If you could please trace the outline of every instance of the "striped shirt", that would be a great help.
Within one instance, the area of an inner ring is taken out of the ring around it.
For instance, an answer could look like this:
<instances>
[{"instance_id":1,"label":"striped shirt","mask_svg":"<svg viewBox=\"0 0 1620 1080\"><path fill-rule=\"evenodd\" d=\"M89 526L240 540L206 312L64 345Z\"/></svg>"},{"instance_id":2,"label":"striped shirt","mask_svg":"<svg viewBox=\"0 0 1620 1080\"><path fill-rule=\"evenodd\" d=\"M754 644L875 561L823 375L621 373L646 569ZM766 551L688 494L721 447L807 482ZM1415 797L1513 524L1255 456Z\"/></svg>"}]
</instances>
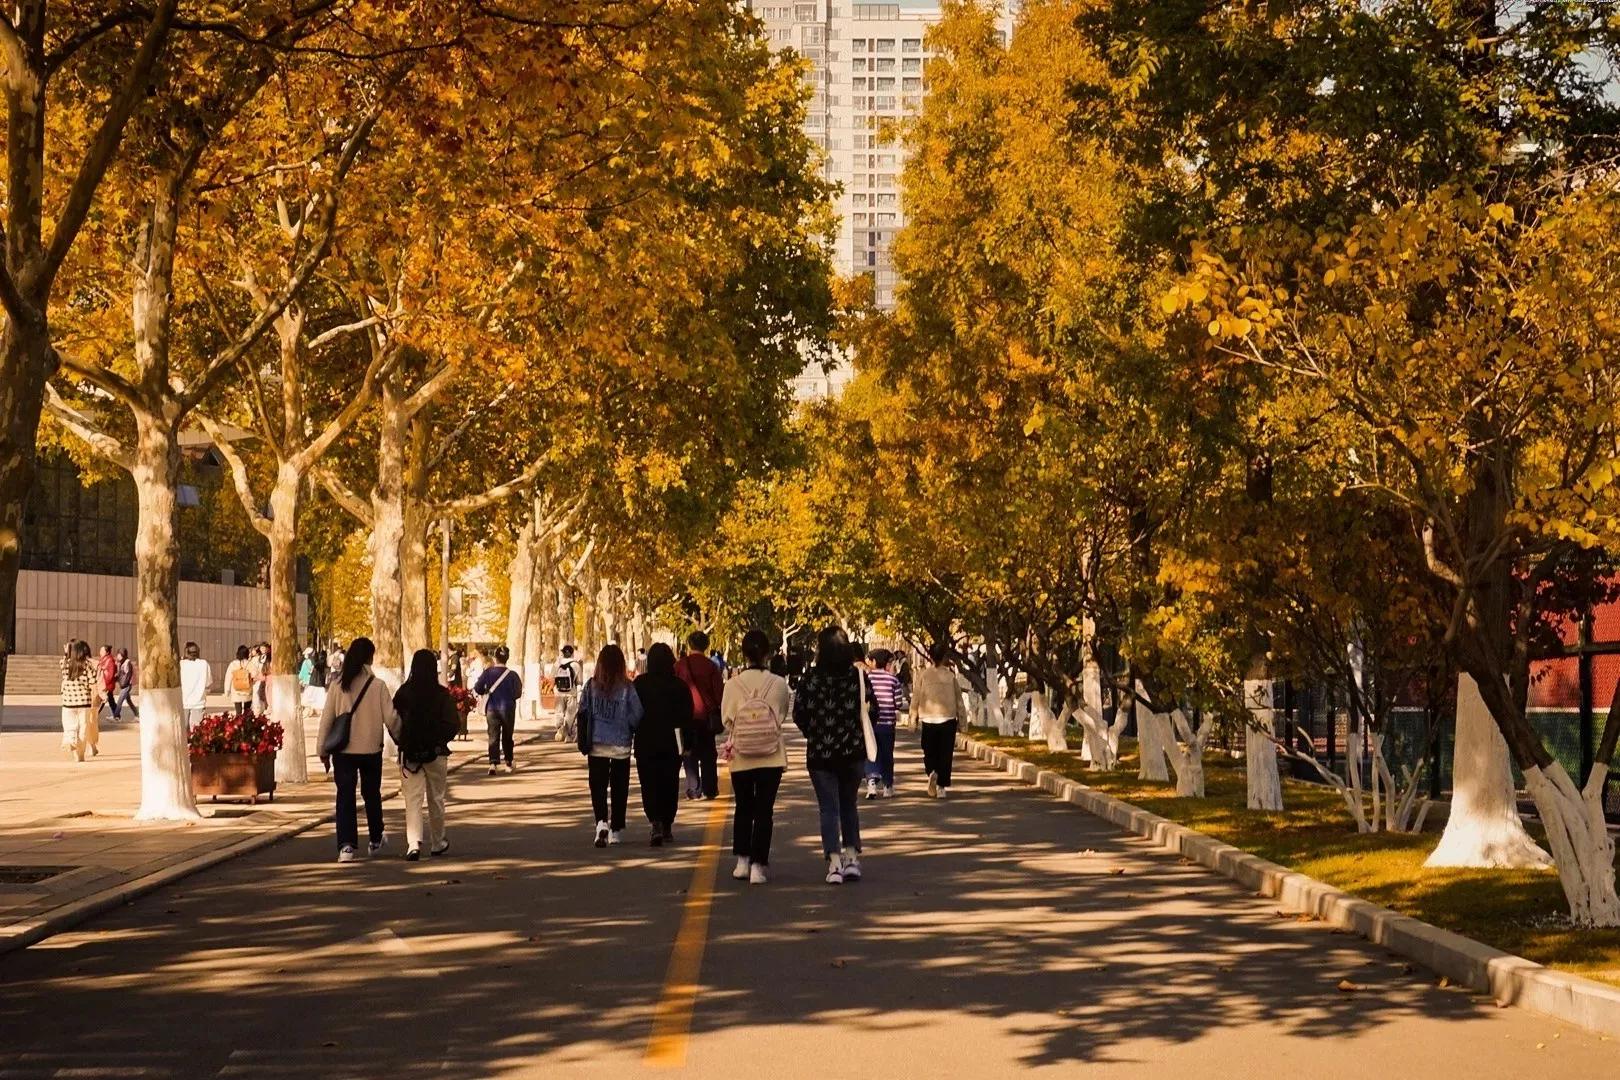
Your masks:
<instances>
[{"instance_id":1,"label":"striped shirt","mask_svg":"<svg viewBox=\"0 0 1620 1080\"><path fill-rule=\"evenodd\" d=\"M893 673L883 670L871 670L867 675L877 702L878 708L874 723L895 725L897 718L900 681Z\"/></svg>"}]
</instances>

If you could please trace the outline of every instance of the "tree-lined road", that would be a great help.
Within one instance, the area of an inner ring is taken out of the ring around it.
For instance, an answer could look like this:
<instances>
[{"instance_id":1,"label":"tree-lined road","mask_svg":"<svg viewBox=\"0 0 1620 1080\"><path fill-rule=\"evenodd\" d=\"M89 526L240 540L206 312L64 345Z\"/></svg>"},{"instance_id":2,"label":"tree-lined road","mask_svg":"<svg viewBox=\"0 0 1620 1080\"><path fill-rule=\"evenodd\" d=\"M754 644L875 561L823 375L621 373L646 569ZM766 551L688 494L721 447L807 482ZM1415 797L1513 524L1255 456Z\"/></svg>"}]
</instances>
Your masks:
<instances>
[{"instance_id":1,"label":"tree-lined road","mask_svg":"<svg viewBox=\"0 0 1620 1080\"><path fill-rule=\"evenodd\" d=\"M1037 1071L1116 1077L1251 1077L1259 1071L1324 1078L1398 1074L1420 1057L1470 1076L1593 1075L1620 1064L1615 1045L1548 1020L1451 990L1360 940L1276 915L1272 905L976 764L967 764L948 804L921 797L913 737L902 755L902 798L862 806L868 880L839 888L822 884L808 783L796 768L785 782L770 887L746 887L729 880L730 853L704 859L700 840L711 815L723 821L730 804L684 806L675 850L650 850L638 826L621 848L593 849L582 765L571 749L548 743L519 750L526 767L515 776L457 778L452 787L450 857L410 865L401 860L399 807L389 803L390 858L339 867L325 829L205 873L0 962L1 1076L624 1076L655 1069L706 1077L997 1076ZM672 951L702 964L693 999L670 977ZM692 910L713 882L707 924Z\"/></svg>"}]
</instances>

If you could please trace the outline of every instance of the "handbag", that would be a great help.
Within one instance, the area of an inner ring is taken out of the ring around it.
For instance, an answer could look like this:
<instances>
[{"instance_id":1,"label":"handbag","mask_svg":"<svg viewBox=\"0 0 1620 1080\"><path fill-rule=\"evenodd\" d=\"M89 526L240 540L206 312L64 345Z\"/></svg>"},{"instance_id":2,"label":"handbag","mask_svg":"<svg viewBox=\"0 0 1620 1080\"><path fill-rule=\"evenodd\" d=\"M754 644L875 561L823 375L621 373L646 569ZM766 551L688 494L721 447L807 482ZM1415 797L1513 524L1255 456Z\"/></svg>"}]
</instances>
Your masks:
<instances>
[{"instance_id":1,"label":"handbag","mask_svg":"<svg viewBox=\"0 0 1620 1080\"><path fill-rule=\"evenodd\" d=\"M857 677L860 717L867 761L875 763L877 759L877 745L867 698L867 679L858 666L855 671Z\"/></svg>"},{"instance_id":2,"label":"handbag","mask_svg":"<svg viewBox=\"0 0 1620 1080\"><path fill-rule=\"evenodd\" d=\"M367 681L348 709L334 716L331 726L321 744L320 751L322 756L329 757L340 752L349 744L353 711L359 707L374 680L371 676Z\"/></svg>"}]
</instances>

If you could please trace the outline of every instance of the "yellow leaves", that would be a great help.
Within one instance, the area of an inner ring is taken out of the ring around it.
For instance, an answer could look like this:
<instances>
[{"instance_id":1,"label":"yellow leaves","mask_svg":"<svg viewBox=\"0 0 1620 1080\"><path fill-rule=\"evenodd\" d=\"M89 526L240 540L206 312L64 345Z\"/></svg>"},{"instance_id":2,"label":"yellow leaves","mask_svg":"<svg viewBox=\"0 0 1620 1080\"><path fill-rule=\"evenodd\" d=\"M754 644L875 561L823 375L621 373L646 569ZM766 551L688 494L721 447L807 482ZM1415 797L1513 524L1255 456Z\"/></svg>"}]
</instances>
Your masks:
<instances>
[{"instance_id":1,"label":"yellow leaves","mask_svg":"<svg viewBox=\"0 0 1620 1080\"><path fill-rule=\"evenodd\" d=\"M1487 207L1487 214L1492 221L1501 224L1511 223L1515 217L1515 213L1512 207L1506 204L1498 202L1491 204Z\"/></svg>"},{"instance_id":2,"label":"yellow leaves","mask_svg":"<svg viewBox=\"0 0 1620 1080\"><path fill-rule=\"evenodd\" d=\"M1323 276L1323 281L1324 285L1331 286L1338 280L1339 275L1336 268L1329 268Z\"/></svg>"},{"instance_id":3,"label":"yellow leaves","mask_svg":"<svg viewBox=\"0 0 1620 1080\"><path fill-rule=\"evenodd\" d=\"M1222 320L1218 318L1210 321L1207 326L1207 330L1210 337L1214 338L1218 338L1222 336L1224 330L1224 326Z\"/></svg>"}]
</instances>

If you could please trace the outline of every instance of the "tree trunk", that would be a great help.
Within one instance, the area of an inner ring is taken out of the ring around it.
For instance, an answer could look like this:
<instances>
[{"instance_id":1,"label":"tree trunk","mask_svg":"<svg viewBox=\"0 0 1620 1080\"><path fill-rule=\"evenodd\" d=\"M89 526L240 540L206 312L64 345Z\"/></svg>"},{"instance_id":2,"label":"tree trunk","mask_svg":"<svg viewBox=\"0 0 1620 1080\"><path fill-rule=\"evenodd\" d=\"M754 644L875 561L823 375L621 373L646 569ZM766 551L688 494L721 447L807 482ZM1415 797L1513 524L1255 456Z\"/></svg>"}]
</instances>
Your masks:
<instances>
[{"instance_id":1,"label":"tree trunk","mask_svg":"<svg viewBox=\"0 0 1620 1080\"><path fill-rule=\"evenodd\" d=\"M431 614L428 599L428 573L427 540L430 523L427 519L426 509L417 499L407 496L404 509L400 555L402 653L404 662L408 666L410 658L417 650L432 648Z\"/></svg>"},{"instance_id":2,"label":"tree trunk","mask_svg":"<svg viewBox=\"0 0 1620 1080\"><path fill-rule=\"evenodd\" d=\"M1245 753L1247 772L1247 805L1250 810L1282 811L1283 802L1275 734L1275 712L1273 706L1276 683L1268 679L1252 678L1244 682L1245 704L1251 715L1245 730Z\"/></svg>"},{"instance_id":3,"label":"tree trunk","mask_svg":"<svg viewBox=\"0 0 1620 1080\"><path fill-rule=\"evenodd\" d=\"M0 665L17 647L14 639L17 579L20 569L20 543L26 499L35 476L36 446L46 377L54 366L39 353L43 340L24 333L8 319L0 346ZM3 701L4 683L0 677L0 701Z\"/></svg>"},{"instance_id":4,"label":"tree trunk","mask_svg":"<svg viewBox=\"0 0 1620 1080\"><path fill-rule=\"evenodd\" d=\"M1197 729L1193 728L1181 710L1176 708L1171 715L1172 732L1180 738L1172 737L1169 748L1170 759L1175 772L1175 796L1203 798L1206 794L1203 756L1205 744L1213 725L1206 717Z\"/></svg>"},{"instance_id":5,"label":"tree trunk","mask_svg":"<svg viewBox=\"0 0 1620 1080\"><path fill-rule=\"evenodd\" d=\"M519 657L523 656L531 606L534 599L535 560L533 550L534 520L528 517L516 539L512 557L509 563L509 599L504 643Z\"/></svg>"},{"instance_id":6,"label":"tree trunk","mask_svg":"<svg viewBox=\"0 0 1620 1080\"><path fill-rule=\"evenodd\" d=\"M405 425L398 390L385 384L381 397L377 483L372 493L373 524L367 550L372 561L371 589L372 638L376 646L376 669L387 683L390 677L396 685L403 670L401 552L404 530L404 455Z\"/></svg>"},{"instance_id":7,"label":"tree trunk","mask_svg":"<svg viewBox=\"0 0 1620 1080\"><path fill-rule=\"evenodd\" d=\"M1134 705L1137 717L1139 756L1139 779L1157 782L1168 782L1170 778L1168 757L1174 739L1169 716L1152 710L1141 704L1147 699L1145 685L1137 680Z\"/></svg>"},{"instance_id":8,"label":"tree trunk","mask_svg":"<svg viewBox=\"0 0 1620 1080\"><path fill-rule=\"evenodd\" d=\"M1484 702L1473 676L1460 674L1458 683L1451 811L1441 841L1424 865L1431 867L1538 867L1550 865L1551 859L1529 836L1518 813L1507 744Z\"/></svg>"},{"instance_id":9,"label":"tree trunk","mask_svg":"<svg viewBox=\"0 0 1620 1080\"><path fill-rule=\"evenodd\" d=\"M1557 761L1545 768L1533 766L1525 772L1527 788L1543 821L1574 923L1589 927L1620 927L1620 895L1616 892L1615 844L1605 819L1602 797L1609 766L1605 763L1595 764L1584 791L1578 788Z\"/></svg>"},{"instance_id":10,"label":"tree trunk","mask_svg":"<svg viewBox=\"0 0 1620 1080\"><path fill-rule=\"evenodd\" d=\"M303 479L289 462L281 462L269 501L269 599L271 663L267 679L267 697L271 720L283 726L284 741L276 762L276 779L281 782L303 783L308 781L307 751L297 676L302 638L296 615L296 555L298 538L297 519Z\"/></svg>"},{"instance_id":11,"label":"tree trunk","mask_svg":"<svg viewBox=\"0 0 1620 1080\"><path fill-rule=\"evenodd\" d=\"M174 422L137 410L132 474L137 494L138 516L136 541L135 626L141 696L141 800L136 820L184 820L200 818L192 791L187 730L181 705L177 619L178 595L177 484L181 457Z\"/></svg>"}]
</instances>

